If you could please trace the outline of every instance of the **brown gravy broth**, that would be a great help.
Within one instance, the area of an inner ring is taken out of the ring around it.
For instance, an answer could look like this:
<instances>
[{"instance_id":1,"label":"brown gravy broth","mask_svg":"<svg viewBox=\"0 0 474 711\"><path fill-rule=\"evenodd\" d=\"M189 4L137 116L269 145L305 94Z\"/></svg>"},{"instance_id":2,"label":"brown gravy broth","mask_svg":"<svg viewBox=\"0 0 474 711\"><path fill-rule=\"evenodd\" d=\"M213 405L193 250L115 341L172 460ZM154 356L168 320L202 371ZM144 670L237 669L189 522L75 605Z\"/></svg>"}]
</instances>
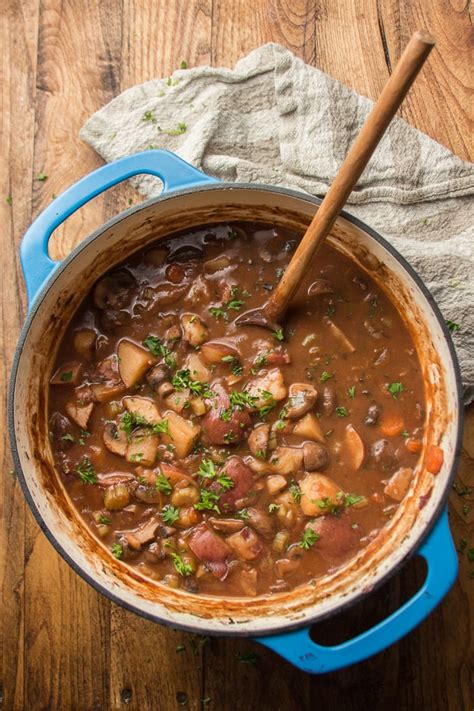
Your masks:
<instances>
[{"instance_id":1,"label":"brown gravy broth","mask_svg":"<svg viewBox=\"0 0 474 711\"><path fill-rule=\"evenodd\" d=\"M57 467L70 496L86 525L116 556L152 579L196 593L224 596L257 595L282 591L315 579L347 561L378 534L407 492L421 449L424 418L423 380L415 348L398 312L382 291L352 262L327 244L319 253L285 321L283 334L233 324L239 313L264 303L289 261L300 237L283 229L249 223L205 226L164 240L135 255L98 282L72 320L59 347L49 397L51 441Z\"/></svg>"}]
</instances>

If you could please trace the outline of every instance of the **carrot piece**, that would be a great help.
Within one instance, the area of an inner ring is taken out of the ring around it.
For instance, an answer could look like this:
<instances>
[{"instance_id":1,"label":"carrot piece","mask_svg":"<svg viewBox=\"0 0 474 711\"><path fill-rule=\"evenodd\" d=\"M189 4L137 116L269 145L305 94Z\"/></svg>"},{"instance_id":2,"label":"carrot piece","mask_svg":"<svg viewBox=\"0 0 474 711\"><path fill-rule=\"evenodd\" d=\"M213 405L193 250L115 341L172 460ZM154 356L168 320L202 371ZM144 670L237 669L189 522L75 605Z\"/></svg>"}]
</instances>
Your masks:
<instances>
[{"instance_id":1,"label":"carrot piece","mask_svg":"<svg viewBox=\"0 0 474 711\"><path fill-rule=\"evenodd\" d=\"M412 438L408 438L405 442L405 445L408 451L415 454L420 453L422 449L422 441L417 439Z\"/></svg>"},{"instance_id":2,"label":"carrot piece","mask_svg":"<svg viewBox=\"0 0 474 711\"><path fill-rule=\"evenodd\" d=\"M383 435L388 436L395 436L400 434L404 429L404 421L400 416L396 415L392 415L386 417L381 423L380 428Z\"/></svg>"},{"instance_id":3,"label":"carrot piece","mask_svg":"<svg viewBox=\"0 0 474 711\"><path fill-rule=\"evenodd\" d=\"M428 451L426 459L426 467L429 472L433 474L438 474L442 466L444 459L444 452L440 447L435 445L431 445Z\"/></svg>"}]
</instances>

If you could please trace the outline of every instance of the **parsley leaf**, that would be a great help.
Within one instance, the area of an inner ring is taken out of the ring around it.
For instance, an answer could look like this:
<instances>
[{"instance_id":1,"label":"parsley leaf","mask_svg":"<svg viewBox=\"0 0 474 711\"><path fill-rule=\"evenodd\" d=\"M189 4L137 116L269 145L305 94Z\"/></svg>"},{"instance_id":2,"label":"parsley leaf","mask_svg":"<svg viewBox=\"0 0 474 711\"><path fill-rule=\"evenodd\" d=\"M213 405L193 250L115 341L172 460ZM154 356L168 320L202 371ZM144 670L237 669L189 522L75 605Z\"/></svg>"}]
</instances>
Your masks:
<instances>
[{"instance_id":1,"label":"parsley leaf","mask_svg":"<svg viewBox=\"0 0 474 711\"><path fill-rule=\"evenodd\" d=\"M110 525L112 520L103 514L99 514L98 518L98 522L103 525Z\"/></svg>"},{"instance_id":2,"label":"parsley leaf","mask_svg":"<svg viewBox=\"0 0 474 711\"><path fill-rule=\"evenodd\" d=\"M451 333L455 333L459 331L460 331L460 325L455 322L451 320L446 320L445 322L448 329Z\"/></svg>"},{"instance_id":3,"label":"parsley leaf","mask_svg":"<svg viewBox=\"0 0 474 711\"><path fill-rule=\"evenodd\" d=\"M176 572L183 577L186 577L193 574L193 569L190 564L185 562L183 558L176 552L170 552Z\"/></svg>"},{"instance_id":4,"label":"parsley leaf","mask_svg":"<svg viewBox=\"0 0 474 711\"><path fill-rule=\"evenodd\" d=\"M211 307L208 309L210 314L218 321L222 319L226 321L228 320L228 316L225 310L221 308L217 307Z\"/></svg>"},{"instance_id":5,"label":"parsley leaf","mask_svg":"<svg viewBox=\"0 0 474 711\"><path fill-rule=\"evenodd\" d=\"M292 497L295 502L298 503L300 502L302 495L301 489L300 488L298 484L294 483L293 483L289 485L289 490Z\"/></svg>"},{"instance_id":6,"label":"parsley leaf","mask_svg":"<svg viewBox=\"0 0 474 711\"><path fill-rule=\"evenodd\" d=\"M111 547L111 551L114 556L118 559L122 558L123 554L123 546L118 543L113 543Z\"/></svg>"},{"instance_id":7,"label":"parsley leaf","mask_svg":"<svg viewBox=\"0 0 474 711\"><path fill-rule=\"evenodd\" d=\"M168 478L161 472L157 476L155 485L156 489L166 495L170 494L172 490L172 487Z\"/></svg>"},{"instance_id":8,"label":"parsley leaf","mask_svg":"<svg viewBox=\"0 0 474 711\"><path fill-rule=\"evenodd\" d=\"M271 514L276 512L280 509L280 505L274 503L270 503L268 506L268 514L269 512Z\"/></svg>"},{"instance_id":9,"label":"parsley leaf","mask_svg":"<svg viewBox=\"0 0 474 711\"><path fill-rule=\"evenodd\" d=\"M349 412L346 407L342 406L338 406L335 408L336 414L339 417L345 417L349 416Z\"/></svg>"},{"instance_id":10,"label":"parsley leaf","mask_svg":"<svg viewBox=\"0 0 474 711\"><path fill-rule=\"evenodd\" d=\"M392 395L393 399L397 399L397 395L403 392L404 391L404 387L402 383L400 382L393 382L387 385L387 389L390 393Z\"/></svg>"},{"instance_id":11,"label":"parsley leaf","mask_svg":"<svg viewBox=\"0 0 474 711\"><path fill-rule=\"evenodd\" d=\"M242 508L244 509L240 509L235 515L239 518L243 520L249 520L250 517L247 508Z\"/></svg>"},{"instance_id":12,"label":"parsley leaf","mask_svg":"<svg viewBox=\"0 0 474 711\"><path fill-rule=\"evenodd\" d=\"M304 533L302 539L298 545L305 550L310 550L320 538L320 536L310 528L307 528Z\"/></svg>"},{"instance_id":13,"label":"parsley leaf","mask_svg":"<svg viewBox=\"0 0 474 711\"><path fill-rule=\"evenodd\" d=\"M179 508L174 507L171 505L166 505L161 512L161 517L165 523L171 526L179 519L180 515Z\"/></svg>"},{"instance_id":14,"label":"parsley leaf","mask_svg":"<svg viewBox=\"0 0 474 711\"><path fill-rule=\"evenodd\" d=\"M47 176L44 172L40 172L37 176L36 179L37 181L42 182L46 181L48 178L48 174Z\"/></svg>"},{"instance_id":15,"label":"parsley leaf","mask_svg":"<svg viewBox=\"0 0 474 711\"><path fill-rule=\"evenodd\" d=\"M349 397L349 398L354 399L356 392L356 386L351 386L350 388L349 386L347 393Z\"/></svg>"},{"instance_id":16,"label":"parsley leaf","mask_svg":"<svg viewBox=\"0 0 474 711\"><path fill-rule=\"evenodd\" d=\"M68 372L63 372L60 376L60 381L63 382L70 382L72 379L72 371L66 371Z\"/></svg>"},{"instance_id":17,"label":"parsley leaf","mask_svg":"<svg viewBox=\"0 0 474 711\"><path fill-rule=\"evenodd\" d=\"M331 378L332 378L332 374L327 371L323 371L320 376L320 378L319 378L321 382L325 382Z\"/></svg>"},{"instance_id":18,"label":"parsley leaf","mask_svg":"<svg viewBox=\"0 0 474 711\"><path fill-rule=\"evenodd\" d=\"M273 331L271 335L277 340L279 341L283 341L284 340L284 336L283 329L281 328L279 328L274 331Z\"/></svg>"},{"instance_id":19,"label":"parsley leaf","mask_svg":"<svg viewBox=\"0 0 474 711\"><path fill-rule=\"evenodd\" d=\"M97 476L93 466L90 460L87 456L84 456L79 464L77 465L75 470L82 482L88 484L97 484Z\"/></svg>"},{"instance_id":20,"label":"parsley leaf","mask_svg":"<svg viewBox=\"0 0 474 711\"><path fill-rule=\"evenodd\" d=\"M219 508L217 504L220 498L218 494L205 488L201 488L200 493L200 500L193 506L197 510L207 510L214 511L218 514L221 513Z\"/></svg>"}]
</instances>

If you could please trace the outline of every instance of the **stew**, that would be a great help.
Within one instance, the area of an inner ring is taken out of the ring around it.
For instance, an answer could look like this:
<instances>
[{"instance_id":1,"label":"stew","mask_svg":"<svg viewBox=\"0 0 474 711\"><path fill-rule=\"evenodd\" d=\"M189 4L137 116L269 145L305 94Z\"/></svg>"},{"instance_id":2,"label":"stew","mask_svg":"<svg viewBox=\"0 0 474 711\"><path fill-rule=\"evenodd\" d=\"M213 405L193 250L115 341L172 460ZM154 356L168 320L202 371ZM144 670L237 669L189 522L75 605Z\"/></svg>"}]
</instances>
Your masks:
<instances>
[{"instance_id":1,"label":"stew","mask_svg":"<svg viewBox=\"0 0 474 711\"><path fill-rule=\"evenodd\" d=\"M282 274L300 238L294 233L267 225L240 223L207 226L155 243L100 279L75 315L59 347L49 395L51 441L57 467L72 500L89 528L115 556L156 581L194 593L227 596L251 596L276 593L313 581L344 563L375 538L408 491L423 444L424 394L422 375L414 344L396 308L363 270L329 245L324 246L286 319L284 329L271 332L253 326L235 327L234 318L247 309L262 305Z\"/></svg>"}]
</instances>

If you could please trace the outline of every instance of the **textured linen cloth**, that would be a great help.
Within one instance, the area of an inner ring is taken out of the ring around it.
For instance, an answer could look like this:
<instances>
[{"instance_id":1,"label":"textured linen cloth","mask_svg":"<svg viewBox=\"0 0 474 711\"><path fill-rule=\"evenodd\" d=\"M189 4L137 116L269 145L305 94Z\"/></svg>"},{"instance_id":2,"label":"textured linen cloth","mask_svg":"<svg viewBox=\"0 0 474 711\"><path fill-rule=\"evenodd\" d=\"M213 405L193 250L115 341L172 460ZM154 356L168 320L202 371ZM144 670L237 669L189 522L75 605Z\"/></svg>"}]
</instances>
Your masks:
<instances>
[{"instance_id":1,"label":"textured linen cloth","mask_svg":"<svg viewBox=\"0 0 474 711\"><path fill-rule=\"evenodd\" d=\"M202 67L175 71L172 77L152 80L127 90L97 112L84 124L80 135L108 162L151 147L168 148L205 172L226 181L260 182L297 189L315 195L325 194L373 103L295 56L281 45L269 44L256 49L237 63L234 69ZM474 399L473 220L474 168L399 118L394 120L349 198L347 210L378 231L415 267L435 298L445 318L460 325L453 338L461 365L466 403ZM157 196L162 188L158 179L148 176L132 179L138 190L146 197Z\"/></svg>"}]
</instances>

